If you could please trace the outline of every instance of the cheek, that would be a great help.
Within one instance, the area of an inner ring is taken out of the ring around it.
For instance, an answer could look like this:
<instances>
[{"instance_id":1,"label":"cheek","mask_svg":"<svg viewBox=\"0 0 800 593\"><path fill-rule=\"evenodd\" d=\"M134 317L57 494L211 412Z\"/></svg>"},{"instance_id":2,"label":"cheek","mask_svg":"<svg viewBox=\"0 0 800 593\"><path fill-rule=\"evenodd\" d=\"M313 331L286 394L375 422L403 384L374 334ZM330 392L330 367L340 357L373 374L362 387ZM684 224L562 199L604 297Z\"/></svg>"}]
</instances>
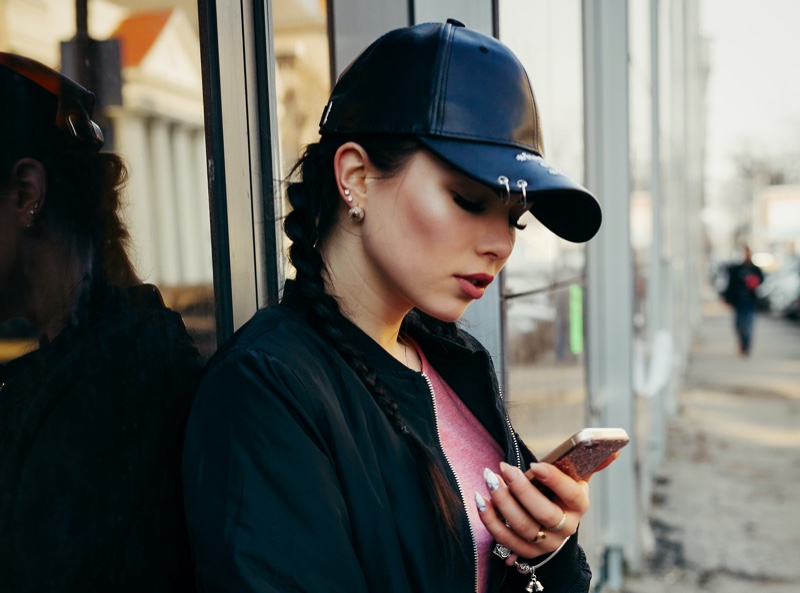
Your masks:
<instances>
[{"instance_id":1,"label":"cheek","mask_svg":"<svg viewBox=\"0 0 800 593\"><path fill-rule=\"evenodd\" d=\"M406 202L406 218L408 226L402 231L406 237L414 237L419 247L428 256L436 256L429 250L436 245L454 245L459 235L451 230L455 227L452 213L442 197L436 196L425 199L417 195Z\"/></svg>"}]
</instances>

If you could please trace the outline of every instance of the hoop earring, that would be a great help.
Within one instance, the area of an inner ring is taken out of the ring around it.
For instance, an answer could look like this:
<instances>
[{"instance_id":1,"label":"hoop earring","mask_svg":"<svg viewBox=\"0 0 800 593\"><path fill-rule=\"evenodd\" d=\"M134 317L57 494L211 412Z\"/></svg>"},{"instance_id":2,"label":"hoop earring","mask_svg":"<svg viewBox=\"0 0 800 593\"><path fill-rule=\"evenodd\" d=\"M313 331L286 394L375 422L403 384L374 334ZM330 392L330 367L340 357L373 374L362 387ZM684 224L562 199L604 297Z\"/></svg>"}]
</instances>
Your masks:
<instances>
[{"instance_id":1,"label":"hoop earring","mask_svg":"<svg viewBox=\"0 0 800 593\"><path fill-rule=\"evenodd\" d=\"M500 194L501 201L505 204L507 203L510 197L510 191L509 180L506 176L502 175L498 177L498 183L501 187Z\"/></svg>"},{"instance_id":2,"label":"hoop earring","mask_svg":"<svg viewBox=\"0 0 800 593\"><path fill-rule=\"evenodd\" d=\"M517 187L521 189L522 196L520 200L520 204L524 207L527 207L527 196L526 191L527 185L527 181L521 179L517 181Z\"/></svg>"},{"instance_id":3,"label":"hoop earring","mask_svg":"<svg viewBox=\"0 0 800 593\"><path fill-rule=\"evenodd\" d=\"M365 214L362 208L358 206L354 206L348 210L348 218L352 221L357 223L363 221Z\"/></svg>"}]
</instances>

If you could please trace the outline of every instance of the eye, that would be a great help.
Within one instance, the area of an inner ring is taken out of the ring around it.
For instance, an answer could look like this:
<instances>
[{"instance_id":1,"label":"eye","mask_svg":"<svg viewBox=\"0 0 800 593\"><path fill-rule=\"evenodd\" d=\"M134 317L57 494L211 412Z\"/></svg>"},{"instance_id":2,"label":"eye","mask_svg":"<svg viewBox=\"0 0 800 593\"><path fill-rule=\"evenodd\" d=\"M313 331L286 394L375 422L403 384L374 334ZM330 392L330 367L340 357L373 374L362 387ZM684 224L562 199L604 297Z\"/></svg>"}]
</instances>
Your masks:
<instances>
[{"instance_id":1,"label":"eye","mask_svg":"<svg viewBox=\"0 0 800 593\"><path fill-rule=\"evenodd\" d=\"M453 198L456 204L463 209L468 212L475 213L481 213L486 210L486 206L482 202L478 202L469 200L458 194L454 194Z\"/></svg>"}]
</instances>

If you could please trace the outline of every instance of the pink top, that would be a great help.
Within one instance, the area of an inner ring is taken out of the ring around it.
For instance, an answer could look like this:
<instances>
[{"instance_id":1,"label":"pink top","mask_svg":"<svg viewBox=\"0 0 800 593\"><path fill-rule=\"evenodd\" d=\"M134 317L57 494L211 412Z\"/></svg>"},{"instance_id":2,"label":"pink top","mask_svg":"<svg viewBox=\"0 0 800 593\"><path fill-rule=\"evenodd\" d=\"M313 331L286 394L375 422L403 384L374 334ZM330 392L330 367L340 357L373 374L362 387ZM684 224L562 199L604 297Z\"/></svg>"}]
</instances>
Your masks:
<instances>
[{"instance_id":1,"label":"pink top","mask_svg":"<svg viewBox=\"0 0 800 593\"><path fill-rule=\"evenodd\" d=\"M442 447L460 484L469 520L478 552L478 592L488 591L488 565L494 544L494 540L481 521L474 500L473 492L477 491L485 498L489 498L489 492L482 475L485 467L497 472L499 464L505 458L503 450L450 387L430 365L421 350L417 349L421 360L423 373L428 377L433 388L436 409L438 414L439 434Z\"/></svg>"}]
</instances>

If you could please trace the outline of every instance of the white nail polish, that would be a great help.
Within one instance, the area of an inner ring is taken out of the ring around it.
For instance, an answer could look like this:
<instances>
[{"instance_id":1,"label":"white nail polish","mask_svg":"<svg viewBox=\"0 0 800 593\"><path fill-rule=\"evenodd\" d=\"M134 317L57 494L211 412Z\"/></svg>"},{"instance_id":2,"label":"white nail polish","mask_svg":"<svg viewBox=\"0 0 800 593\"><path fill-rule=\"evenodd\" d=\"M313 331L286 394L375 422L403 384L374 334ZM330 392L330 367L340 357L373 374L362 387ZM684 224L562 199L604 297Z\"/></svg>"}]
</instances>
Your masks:
<instances>
[{"instance_id":1,"label":"white nail polish","mask_svg":"<svg viewBox=\"0 0 800 593\"><path fill-rule=\"evenodd\" d=\"M480 493L476 492L475 493L475 500L477 507L480 512L482 512L486 511L487 507L485 500Z\"/></svg>"},{"instance_id":2,"label":"white nail polish","mask_svg":"<svg viewBox=\"0 0 800 593\"><path fill-rule=\"evenodd\" d=\"M489 469L487 467L484 471L484 479L486 483L489 490L494 491L500 487L500 483L498 478L496 474Z\"/></svg>"}]
</instances>

